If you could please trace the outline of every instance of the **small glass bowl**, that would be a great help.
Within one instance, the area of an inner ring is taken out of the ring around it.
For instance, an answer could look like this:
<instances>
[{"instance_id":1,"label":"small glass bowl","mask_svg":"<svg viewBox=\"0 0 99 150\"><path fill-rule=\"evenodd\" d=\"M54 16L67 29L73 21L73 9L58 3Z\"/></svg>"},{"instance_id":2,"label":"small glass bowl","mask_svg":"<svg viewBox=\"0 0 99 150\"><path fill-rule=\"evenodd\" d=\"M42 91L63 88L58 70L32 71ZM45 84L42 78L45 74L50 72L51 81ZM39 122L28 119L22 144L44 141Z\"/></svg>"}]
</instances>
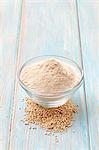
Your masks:
<instances>
[{"instance_id":1,"label":"small glass bowl","mask_svg":"<svg viewBox=\"0 0 99 150\"><path fill-rule=\"evenodd\" d=\"M83 70L73 61L67 58L61 56L49 55L43 55L45 56L41 56L35 57L29 60L23 64L18 73L18 76L19 82L21 86L26 92L28 95L33 101L34 102L44 107L52 108L53 107L57 107L62 105L68 101L68 99L70 99L76 90L81 86L83 79ZM45 93L37 93L34 89L34 92L32 89L32 91L21 81L20 76L23 69L28 66L32 64L43 60L49 59L51 58L57 59L59 60L74 67L78 73L79 73L81 77L78 83L72 88L68 90L61 91L57 93L53 94Z\"/></svg>"}]
</instances>

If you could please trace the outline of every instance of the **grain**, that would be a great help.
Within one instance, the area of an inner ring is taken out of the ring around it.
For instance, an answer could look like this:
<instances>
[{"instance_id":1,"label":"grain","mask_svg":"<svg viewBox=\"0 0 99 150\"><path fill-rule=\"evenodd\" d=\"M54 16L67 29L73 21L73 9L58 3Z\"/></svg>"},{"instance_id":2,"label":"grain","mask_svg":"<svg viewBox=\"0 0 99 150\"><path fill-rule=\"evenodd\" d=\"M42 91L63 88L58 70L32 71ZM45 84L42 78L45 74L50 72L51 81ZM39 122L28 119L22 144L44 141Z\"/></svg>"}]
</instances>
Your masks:
<instances>
[{"instance_id":1,"label":"grain","mask_svg":"<svg viewBox=\"0 0 99 150\"><path fill-rule=\"evenodd\" d=\"M58 143L59 141L57 136L55 136L55 142Z\"/></svg>"},{"instance_id":2,"label":"grain","mask_svg":"<svg viewBox=\"0 0 99 150\"><path fill-rule=\"evenodd\" d=\"M55 108L45 108L33 102L31 99L27 98L26 100L25 117L25 122L28 124L37 124L46 129L50 131L54 131L59 132L63 131L70 127L72 124L73 119L74 117L74 113L78 112L77 111L77 108L74 103L70 100L69 100L63 105L59 107Z\"/></svg>"}]
</instances>

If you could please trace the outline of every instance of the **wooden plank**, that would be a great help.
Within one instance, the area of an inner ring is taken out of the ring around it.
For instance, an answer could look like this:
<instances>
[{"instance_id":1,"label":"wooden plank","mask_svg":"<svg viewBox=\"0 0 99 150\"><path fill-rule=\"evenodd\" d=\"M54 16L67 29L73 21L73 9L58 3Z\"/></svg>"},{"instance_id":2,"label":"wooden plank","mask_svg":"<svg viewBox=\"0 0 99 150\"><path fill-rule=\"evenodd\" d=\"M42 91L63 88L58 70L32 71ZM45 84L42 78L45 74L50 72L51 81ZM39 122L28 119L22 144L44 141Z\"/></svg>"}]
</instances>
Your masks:
<instances>
[{"instance_id":1,"label":"wooden plank","mask_svg":"<svg viewBox=\"0 0 99 150\"><path fill-rule=\"evenodd\" d=\"M99 148L99 77L98 79L99 73L99 33L99 1L88 0L87 2L85 1L78 1L78 10L80 29L81 41L83 60L85 76L85 82L86 96L88 111L88 117L90 140L91 149L94 150L98 150Z\"/></svg>"},{"instance_id":2,"label":"wooden plank","mask_svg":"<svg viewBox=\"0 0 99 150\"><path fill-rule=\"evenodd\" d=\"M19 47L19 51L17 63L18 64L17 71L21 64L28 59L35 56L49 54L53 54L65 56L70 58L74 60L81 65L81 58L79 49L78 30L77 25L76 10L76 6L74 1L50 2L40 1L36 2L27 0L27 2L23 1L22 20L22 26L20 42ZM87 131L88 127L87 124L85 104L83 86L78 93L76 93L74 97L75 103L79 105L79 113L75 117L75 121L73 125L67 133L61 134L57 134L59 141L57 144L55 141L55 136L50 135L49 137L44 135L45 131L38 127L37 126L37 130L31 131L28 126L26 126L20 121L24 115L24 103L22 100L26 95L24 91L20 87L17 80L16 82L14 99L14 103L12 112L12 116L10 136L10 140L9 149L14 150L20 149L21 150L25 149L32 150L30 149L39 150L41 149L44 150L52 149L50 150L59 149L65 150L68 149L76 150L79 149L79 145L82 150L84 149L87 150L89 149L88 133Z\"/></svg>"},{"instance_id":3,"label":"wooden plank","mask_svg":"<svg viewBox=\"0 0 99 150\"><path fill-rule=\"evenodd\" d=\"M1 0L0 3L0 94L1 92L0 97L0 150L7 150L8 148L8 132L10 128L9 124L11 117L11 112L13 101L14 87L15 83L16 65L17 53L17 49L19 33L20 20L21 12L21 1L19 0L14 0L16 1L10 0L9 1L9 2Z\"/></svg>"}]
</instances>

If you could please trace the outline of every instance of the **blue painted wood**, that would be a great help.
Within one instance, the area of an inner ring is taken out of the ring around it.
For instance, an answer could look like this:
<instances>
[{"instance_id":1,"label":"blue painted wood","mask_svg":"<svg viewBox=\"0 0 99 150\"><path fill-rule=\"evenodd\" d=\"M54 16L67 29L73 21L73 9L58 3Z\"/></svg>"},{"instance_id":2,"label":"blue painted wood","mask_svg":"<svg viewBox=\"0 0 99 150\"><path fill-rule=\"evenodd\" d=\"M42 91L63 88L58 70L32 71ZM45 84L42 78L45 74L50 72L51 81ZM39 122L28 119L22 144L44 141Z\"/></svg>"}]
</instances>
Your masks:
<instances>
[{"instance_id":1,"label":"blue painted wood","mask_svg":"<svg viewBox=\"0 0 99 150\"><path fill-rule=\"evenodd\" d=\"M9 141L9 137L11 114L12 109L14 92L15 80L16 68L17 50L18 41L19 33L20 20L21 10L21 1L19 0L14 0L16 1L10 0L8 1L0 1L0 84L1 82L0 87L0 150L6 150L8 149Z\"/></svg>"},{"instance_id":2,"label":"blue painted wood","mask_svg":"<svg viewBox=\"0 0 99 150\"><path fill-rule=\"evenodd\" d=\"M85 76L85 82L86 98L88 110L88 123L89 127L90 143L90 148L93 150L98 150L99 148L99 77L98 79L99 73L99 8L99 1L92 1L88 0L87 2L85 1L78 1L78 10L80 27L81 37L82 51L84 68Z\"/></svg>"},{"instance_id":3,"label":"blue painted wood","mask_svg":"<svg viewBox=\"0 0 99 150\"><path fill-rule=\"evenodd\" d=\"M76 10L76 6L75 1L60 2L58 1L54 3L44 2L23 1L22 11L21 30L19 46L18 51L19 49L17 60L17 72L22 63L28 59L35 56L39 55L52 54L60 55L68 57L74 60L81 66L81 56L80 52L78 31ZM73 98L75 103L79 105L79 113L75 117L75 121L72 126L67 133L60 134L56 134L58 137L59 142L57 144L55 141L55 136L48 136L44 135L45 131L38 127L37 126L37 130L31 131L28 126L26 126L20 121L24 115L24 102L22 100L26 95L19 85L17 79L16 79L14 99L13 102L12 116L11 123L10 140L9 149L18 150L32 150L30 149L39 150L46 150L50 149L52 150L56 149L58 150L62 149L63 150L69 149L75 150L80 149L89 150L88 132L88 128L86 116L87 115L86 110L85 99L84 95L83 86L80 90Z\"/></svg>"}]
</instances>

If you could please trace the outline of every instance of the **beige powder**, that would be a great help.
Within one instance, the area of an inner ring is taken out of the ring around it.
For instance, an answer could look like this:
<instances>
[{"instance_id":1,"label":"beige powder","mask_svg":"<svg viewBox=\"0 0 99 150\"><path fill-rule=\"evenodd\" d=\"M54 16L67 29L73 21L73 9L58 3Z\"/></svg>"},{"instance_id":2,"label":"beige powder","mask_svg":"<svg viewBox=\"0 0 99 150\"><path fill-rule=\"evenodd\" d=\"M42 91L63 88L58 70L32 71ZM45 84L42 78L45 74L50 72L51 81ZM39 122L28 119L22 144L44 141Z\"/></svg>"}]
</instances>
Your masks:
<instances>
[{"instance_id":1,"label":"beige powder","mask_svg":"<svg viewBox=\"0 0 99 150\"><path fill-rule=\"evenodd\" d=\"M79 81L80 80L80 76L77 73L73 67L60 61L56 59L47 59L49 60L45 60L38 63L33 64L24 68L21 74L21 79L24 84L30 89L37 92L42 93L48 93L50 94L55 93L69 89L73 88Z\"/></svg>"},{"instance_id":2,"label":"beige powder","mask_svg":"<svg viewBox=\"0 0 99 150\"><path fill-rule=\"evenodd\" d=\"M71 100L68 100L68 102L61 106L56 108L45 108L33 102L31 99L27 98L26 102L25 115L25 123L28 124L37 124L44 128L49 130L52 131L60 132L65 130L71 126L72 124L73 119L74 115L74 113L78 112L77 111L77 108Z\"/></svg>"}]
</instances>

